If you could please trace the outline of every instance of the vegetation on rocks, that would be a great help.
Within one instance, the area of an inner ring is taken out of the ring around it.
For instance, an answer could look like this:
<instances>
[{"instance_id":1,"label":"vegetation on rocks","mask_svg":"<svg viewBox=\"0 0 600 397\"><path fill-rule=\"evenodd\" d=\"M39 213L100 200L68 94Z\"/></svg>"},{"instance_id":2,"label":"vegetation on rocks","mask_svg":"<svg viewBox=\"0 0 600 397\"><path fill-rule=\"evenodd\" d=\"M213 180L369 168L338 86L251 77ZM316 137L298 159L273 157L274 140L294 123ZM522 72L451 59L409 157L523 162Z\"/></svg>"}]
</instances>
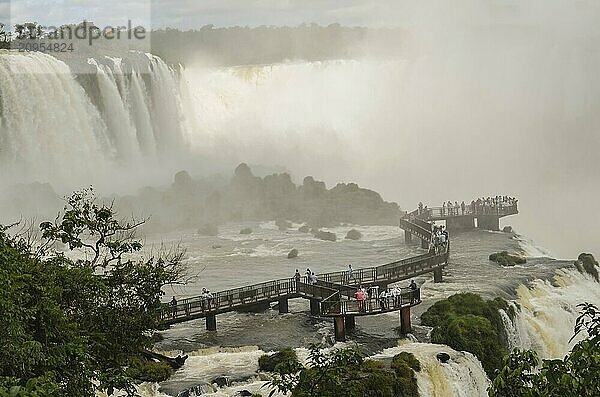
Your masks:
<instances>
[{"instance_id":1,"label":"vegetation on rocks","mask_svg":"<svg viewBox=\"0 0 600 397\"><path fill-rule=\"evenodd\" d=\"M422 315L421 320L423 325L434 327L432 334L432 342L436 343L445 344L456 350L468 351L476 355L481 362L488 376L492 376L495 370L501 367L502 359L507 352L506 332L498 309L502 309L513 315L506 301L500 298L486 301L476 294L470 293L461 293L437 302Z\"/></svg>"},{"instance_id":2,"label":"vegetation on rocks","mask_svg":"<svg viewBox=\"0 0 600 397\"><path fill-rule=\"evenodd\" d=\"M585 303L579 306L581 310L580 315L576 321L573 338L581 334L587 334L587 338L578 342L564 359L546 360L540 360L534 351L516 349L503 359L501 368L497 373L488 391L491 397L552 397L575 396L600 396L600 331L600 311L596 306Z\"/></svg>"},{"instance_id":3,"label":"vegetation on rocks","mask_svg":"<svg viewBox=\"0 0 600 397\"><path fill-rule=\"evenodd\" d=\"M509 254L506 250L498 253L494 253L489 256L489 260L497 263L503 266L514 266L518 264L526 264L526 259L521 257Z\"/></svg>"},{"instance_id":4,"label":"vegetation on rocks","mask_svg":"<svg viewBox=\"0 0 600 397\"><path fill-rule=\"evenodd\" d=\"M294 248L288 253L287 258L289 259L296 258L298 255L298 250Z\"/></svg>"},{"instance_id":5,"label":"vegetation on rocks","mask_svg":"<svg viewBox=\"0 0 600 397\"><path fill-rule=\"evenodd\" d=\"M261 356L258 361L259 365L259 370L272 372L276 369L278 365L287 367L291 367L298 364L298 360L296 352L291 348L284 348L275 353L267 354Z\"/></svg>"},{"instance_id":6,"label":"vegetation on rocks","mask_svg":"<svg viewBox=\"0 0 600 397\"><path fill-rule=\"evenodd\" d=\"M318 230L317 230L313 232L313 236L316 238L326 241L330 241L335 242L337 239L336 233Z\"/></svg>"},{"instance_id":7,"label":"vegetation on rocks","mask_svg":"<svg viewBox=\"0 0 600 397\"><path fill-rule=\"evenodd\" d=\"M143 364L140 353L154 344L153 331L158 328L163 286L179 281L184 270L181 266L181 252L142 260L132 258L132 254L138 252L143 246L135 237L135 229L144 222L118 220L112 207L97 203L90 190L75 193L67 198L64 212L54 222L42 222L40 239L32 237L33 229L13 230L13 235L9 235L9 227L0 227L0 318L0 396L93 396L99 389L111 394L117 389L134 396L136 383L144 379L164 379L170 372L161 364ZM83 253L79 259L74 259L52 249L58 243Z\"/></svg>"},{"instance_id":8,"label":"vegetation on rocks","mask_svg":"<svg viewBox=\"0 0 600 397\"><path fill-rule=\"evenodd\" d=\"M286 364L278 364L275 368L272 381L268 384L273 392L290 393L296 397L336 397L340 396L351 397L377 396L396 397L418 397L418 392L415 371L420 371L420 364L411 353L402 353L394 357L389 368L382 362L371 360L365 360L359 351L354 348L345 348L326 353L321 350L316 346L311 346L307 368L296 362L290 361Z\"/></svg>"}]
</instances>

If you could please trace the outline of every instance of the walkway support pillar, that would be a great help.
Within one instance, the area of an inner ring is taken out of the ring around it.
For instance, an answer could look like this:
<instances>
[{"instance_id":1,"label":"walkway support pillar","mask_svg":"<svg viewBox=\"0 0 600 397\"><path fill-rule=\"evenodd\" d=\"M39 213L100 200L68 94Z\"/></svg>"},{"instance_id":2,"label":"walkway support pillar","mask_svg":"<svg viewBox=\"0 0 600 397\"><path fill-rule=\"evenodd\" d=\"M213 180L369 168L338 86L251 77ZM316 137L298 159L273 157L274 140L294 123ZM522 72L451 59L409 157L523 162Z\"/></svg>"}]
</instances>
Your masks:
<instances>
[{"instance_id":1,"label":"walkway support pillar","mask_svg":"<svg viewBox=\"0 0 600 397\"><path fill-rule=\"evenodd\" d=\"M443 268L439 267L435 269L433 273L434 273L434 283L439 283L443 281L442 278L442 269Z\"/></svg>"},{"instance_id":2,"label":"walkway support pillar","mask_svg":"<svg viewBox=\"0 0 600 397\"><path fill-rule=\"evenodd\" d=\"M312 298L310 298L310 310L311 316L319 316L320 314L320 304L319 300Z\"/></svg>"},{"instance_id":3,"label":"walkway support pillar","mask_svg":"<svg viewBox=\"0 0 600 397\"><path fill-rule=\"evenodd\" d=\"M335 341L338 342L344 342L346 341L345 330L345 324L344 317L342 316L335 316L334 319L334 325Z\"/></svg>"},{"instance_id":4,"label":"walkway support pillar","mask_svg":"<svg viewBox=\"0 0 600 397\"><path fill-rule=\"evenodd\" d=\"M288 300L287 298L283 298L278 300L278 309L280 314L290 313L289 312L289 307Z\"/></svg>"},{"instance_id":5,"label":"walkway support pillar","mask_svg":"<svg viewBox=\"0 0 600 397\"><path fill-rule=\"evenodd\" d=\"M485 215L481 216L477 216L477 224L478 228L486 230L498 231L499 229L499 216L495 215Z\"/></svg>"},{"instance_id":6,"label":"walkway support pillar","mask_svg":"<svg viewBox=\"0 0 600 397\"><path fill-rule=\"evenodd\" d=\"M412 332L410 306L405 306L400 309L400 323L401 333L405 335Z\"/></svg>"},{"instance_id":7,"label":"walkway support pillar","mask_svg":"<svg viewBox=\"0 0 600 397\"><path fill-rule=\"evenodd\" d=\"M406 244L410 244L412 241L412 234L409 232L405 230L404 232L405 242Z\"/></svg>"},{"instance_id":8,"label":"walkway support pillar","mask_svg":"<svg viewBox=\"0 0 600 397\"><path fill-rule=\"evenodd\" d=\"M424 249L428 249L429 247L429 242L427 240L423 239L421 239L421 248Z\"/></svg>"},{"instance_id":9,"label":"walkway support pillar","mask_svg":"<svg viewBox=\"0 0 600 397\"><path fill-rule=\"evenodd\" d=\"M354 330L356 326L355 317L355 316L350 315L346 315L345 317L344 315L345 328L349 331Z\"/></svg>"},{"instance_id":10,"label":"walkway support pillar","mask_svg":"<svg viewBox=\"0 0 600 397\"><path fill-rule=\"evenodd\" d=\"M216 315L214 314L210 314L206 316L206 330L211 331L215 331L217 330L216 319Z\"/></svg>"}]
</instances>

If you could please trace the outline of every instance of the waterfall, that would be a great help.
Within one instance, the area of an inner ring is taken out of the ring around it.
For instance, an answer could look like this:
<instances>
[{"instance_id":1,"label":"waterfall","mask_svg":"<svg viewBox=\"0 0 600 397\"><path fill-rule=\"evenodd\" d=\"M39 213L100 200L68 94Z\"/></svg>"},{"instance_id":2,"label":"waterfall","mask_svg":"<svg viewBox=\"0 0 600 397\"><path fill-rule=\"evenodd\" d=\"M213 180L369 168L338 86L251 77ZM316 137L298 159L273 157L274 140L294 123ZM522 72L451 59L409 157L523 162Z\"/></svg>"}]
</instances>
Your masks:
<instances>
[{"instance_id":1,"label":"waterfall","mask_svg":"<svg viewBox=\"0 0 600 397\"><path fill-rule=\"evenodd\" d=\"M408 342L401 344L397 347L386 349L381 353L371 357L375 359L390 358L404 351L414 354L421 364L421 371L416 373L419 395L431 397L466 397L487 396L487 389L489 385L489 381L479 360L473 355L467 352L458 352L444 345ZM451 358L448 362L443 364L438 361L435 355L440 352L444 352L449 354Z\"/></svg>"},{"instance_id":2,"label":"waterfall","mask_svg":"<svg viewBox=\"0 0 600 397\"><path fill-rule=\"evenodd\" d=\"M132 188L131 179L136 180L134 187L156 182L157 177L170 178L175 169L180 169L183 155L188 152L188 128L183 114L178 77L175 72L159 58L150 54L132 53L123 59L105 57L88 60L90 74L75 76L66 63L46 54L0 51L0 181L7 184L38 181L48 182L61 192L91 184L103 186L112 193L120 188ZM115 174L129 178L114 178Z\"/></svg>"},{"instance_id":3,"label":"waterfall","mask_svg":"<svg viewBox=\"0 0 600 397\"><path fill-rule=\"evenodd\" d=\"M109 133L98 111L93 105L81 86L76 82L67 65L48 55L37 53L18 54L6 52L1 52L0 60L0 175L9 181L15 181L26 177L28 181L37 180L82 180L97 167L102 168L106 159L112 156L113 152L109 142Z\"/></svg>"},{"instance_id":4,"label":"waterfall","mask_svg":"<svg viewBox=\"0 0 600 397\"><path fill-rule=\"evenodd\" d=\"M563 358L584 335L579 335L575 340L568 342L573 335L574 324L579 314L578 304L588 302L600 306L600 285L590 276L579 272L573 268L558 269L553 280L534 280L529 286L521 285L517 287L516 316L513 322L505 321L511 346L534 350L543 358L554 359Z\"/></svg>"}]
</instances>

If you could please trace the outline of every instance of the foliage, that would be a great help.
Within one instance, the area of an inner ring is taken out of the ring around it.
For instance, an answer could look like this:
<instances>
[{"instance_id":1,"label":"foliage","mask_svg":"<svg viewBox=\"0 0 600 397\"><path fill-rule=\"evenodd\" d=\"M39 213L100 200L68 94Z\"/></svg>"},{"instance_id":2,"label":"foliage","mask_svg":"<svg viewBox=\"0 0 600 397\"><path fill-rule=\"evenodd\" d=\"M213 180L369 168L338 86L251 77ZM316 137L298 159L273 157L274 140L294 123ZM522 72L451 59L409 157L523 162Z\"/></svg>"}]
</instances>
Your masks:
<instances>
[{"instance_id":1,"label":"foliage","mask_svg":"<svg viewBox=\"0 0 600 397\"><path fill-rule=\"evenodd\" d=\"M286 365L290 366L298 363L297 353L291 348L284 348L275 353L262 355L258 360L259 364L259 370L266 371L275 371L278 365Z\"/></svg>"},{"instance_id":2,"label":"foliage","mask_svg":"<svg viewBox=\"0 0 600 397\"><path fill-rule=\"evenodd\" d=\"M276 371L273 380L268 384L272 390L270 396L276 391L284 393L290 392L296 397L318 396L323 397L343 397L384 396L417 397L418 393L414 372L409 365L420 369L420 365L412 354L406 353L394 357L395 366L390 370L381 362L370 360L364 360L360 352L355 348L345 348L326 353L313 344L310 348L308 367L297 366L288 371Z\"/></svg>"},{"instance_id":3,"label":"foliage","mask_svg":"<svg viewBox=\"0 0 600 397\"><path fill-rule=\"evenodd\" d=\"M93 396L96 389L105 390L110 394L117 388L133 394L135 381L126 369L141 350L151 347L154 340L152 333L158 327L163 285L179 281L183 271L180 263L181 253L170 254L164 257L133 260L129 254L139 251L141 245L133 233L140 222L118 221L112 207L97 203L91 189L75 193L68 198L64 213L53 222L41 223L41 241L37 243L24 233L10 237L7 227L0 227L0 294L0 317L3 321L0 333L0 394L13 390L32 395L62 395ZM59 242L65 244L82 259L72 259L51 249Z\"/></svg>"},{"instance_id":4,"label":"foliage","mask_svg":"<svg viewBox=\"0 0 600 397\"><path fill-rule=\"evenodd\" d=\"M163 362L147 361L137 358L132 360L131 364L127 370L127 373L130 377L144 381L151 382L159 382L167 380L173 374L173 368L168 364Z\"/></svg>"},{"instance_id":5,"label":"foliage","mask_svg":"<svg viewBox=\"0 0 600 397\"><path fill-rule=\"evenodd\" d=\"M491 397L543 397L580 396L600 396L600 379L598 375L600 371L600 312L596 306L588 303L580 304L581 311L576 323L573 337L586 332L589 338L578 342L564 359L543 360L540 367L540 360L535 352L516 349L503 359L503 367L497 373L488 391Z\"/></svg>"},{"instance_id":6,"label":"foliage","mask_svg":"<svg viewBox=\"0 0 600 397\"><path fill-rule=\"evenodd\" d=\"M493 375L495 369L500 368L502 358L507 352L507 345L504 326L499 311L500 309L510 312L507 302L500 298L489 301L485 301L478 295L471 293L461 293L437 302L424 313L421 318L422 324L434 327L432 334L432 342L445 344L457 350L469 351L477 356L481 362L488 376Z\"/></svg>"},{"instance_id":7,"label":"foliage","mask_svg":"<svg viewBox=\"0 0 600 397\"><path fill-rule=\"evenodd\" d=\"M489 260L497 263L503 266L514 266L518 264L526 264L526 259L521 257L509 254L507 251L501 251L503 252L494 253L489 256Z\"/></svg>"},{"instance_id":8,"label":"foliage","mask_svg":"<svg viewBox=\"0 0 600 397\"><path fill-rule=\"evenodd\" d=\"M576 268L582 273L584 272L593 276L596 281L599 281L598 263L592 254L583 253L579 255L578 259L575 263Z\"/></svg>"}]
</instances>

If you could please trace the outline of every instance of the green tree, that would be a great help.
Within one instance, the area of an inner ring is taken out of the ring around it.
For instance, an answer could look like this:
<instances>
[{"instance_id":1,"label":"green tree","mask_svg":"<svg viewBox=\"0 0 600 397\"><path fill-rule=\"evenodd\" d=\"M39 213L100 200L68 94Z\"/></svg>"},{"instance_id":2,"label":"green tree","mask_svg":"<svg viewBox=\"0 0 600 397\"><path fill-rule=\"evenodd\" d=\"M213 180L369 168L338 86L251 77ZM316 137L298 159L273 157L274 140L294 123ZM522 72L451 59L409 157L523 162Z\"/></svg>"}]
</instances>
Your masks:
<instances>
[{"instance_id":1,"label":"green tree","mask_svg":"<svg viewBox=\"0 0 600 397\"><path fill-rule=\"evenodd\" d=\"M503 367L499 370L488 391L491 397L551 397L574 396L600 396L600 332L600 312L596 306L588 303L580 304L581 312L576 322L573 338L582 333L587 333L588 338L578 342L563 360L542 360L541 365L537 354L533 351L515 349L512 353L504 358Z\"/></svg>"},{"instance_id":2,"label":"green tree","mask_svg":"<svg viewBox=\"0 0 600 397\"><path fill-rule=\"evenodd\" d=\"M99 204L90 189L75 193L67 198L65 210L54 222L44 222L40 225L41 241L36 245L23 235L9 236L7 227L0 228L0 294L0 317L3 321L0 333L0 396L15 392L25 395L45 395L35 389L49 390L50 395L93 396L96 390L106 390L110 395L117 388L134 395L136 381L126 369L140 356L140 351L153 347L153 331L159 327L159 310L161 306L162 286L180 281L184 271L181 265L182 252L142 259L133 257L143 246L135 236L135 229L144 222L118 220L112 205ZM51 248L64 243L79 259L72 259Z\"/></svg>"}]
</instances>

